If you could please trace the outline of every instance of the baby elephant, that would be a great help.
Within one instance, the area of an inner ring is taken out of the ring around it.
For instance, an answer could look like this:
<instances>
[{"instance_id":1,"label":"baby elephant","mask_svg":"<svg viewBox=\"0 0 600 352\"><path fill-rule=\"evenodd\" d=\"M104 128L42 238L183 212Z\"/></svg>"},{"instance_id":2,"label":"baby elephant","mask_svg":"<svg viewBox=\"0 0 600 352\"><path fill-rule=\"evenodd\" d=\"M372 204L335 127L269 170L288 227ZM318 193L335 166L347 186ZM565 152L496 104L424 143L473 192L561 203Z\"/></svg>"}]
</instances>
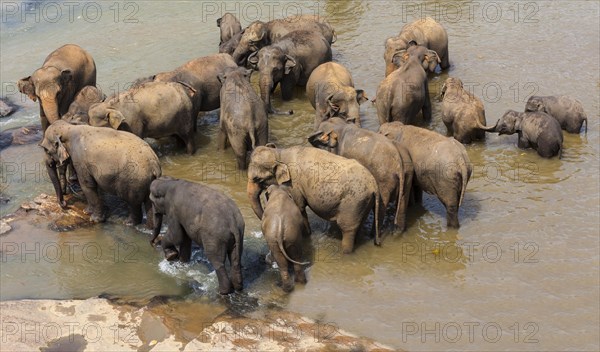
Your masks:
<instances>
[{"instance_id":1,"label":"baby elephant","mask_svg":"<svg viewBox=\"0 0 600 352\"><path fill-rule=\"evenodd\" d=\"M161 242L166 259L171 261L179 258L182 262L188 262L191 257L191 249L192 241L203 247L206 255L217 274L219 285L219 293L223 295L231 293L234 289L239 292L243 287L241 262L245 224L241 213L234 201L221 192L201 184L168 177L161 177L150 184L150 200L152 201L155 218L154 237L150 243L154 244L162 226L163 215L167 216L168 229ZM228 257L231 269L231 280L225 268L225 262Z\"/></svg>"},{"instance_id":2,"label":"baby elephant","mask_svg":"<svg viewBox=\"0 0 600 352\"><path fill-rule=\"evenodd\" d=\"M130 132L141 138L157 138L176 135L185 143L188 154L193 154L196 149L195 143L196 117L197 113L194 109L192 100L196 91L186 84L179 82L146 82L129 90L91 107L89 111L90 125L100 127L110 127Z\"/></svg>"},{"instance_id":3,"label":"baby elephant","mask_svg":"<svg viewBox=\"0 0 600 352\"><path fill-rule=\"evenodd\" d=\"M541 111L546 113L555 118L560 124L561 128L570 133L579 133L584 122L585 122L585 132L587 132L587 116L584 111L580 101L570 96L560 95L562 96L534 96L530 97L526 104L525 109L526 112L537 111Z\"/></svg>"},{"instance_id":4,"label":"baby elephant","mask_svg":"<svg viewBox=\"0 0 600 352\"><path fill-rule=\"evenodd\" d=\"M222 85L220 95L221 104L220 115L219 149L225 149L228 141L236 156L238 167L244 171L247 167L247 153L252 151L258 146L264 146L268 141L268 119L265 104L251 86L250 81L252 70L247 70L243 68L238 68L217 76Z\"/></svg>"},{"instance_id":5,"label":"baby elephant","mask_svg":"<svg viewBox=\"0 0 600 352\"><path fill-rule=\"evenodd\" d=\"M443 100L442 107L442 119L448 131L455 139L464 144L468 144L475 140L483 140L485 137L485 129L486 122L484 106L481 100L463 88L463 82L458 78L449 77L445 82L441 89L441 96Z\"/></svg>"},{"instance_id":6,"label":"baby elephant","mask_svg":"<svg viewBox=\"0 0 600 352\"><path fill-rule=\"evenodd\" d=\"M303 266L309 264L308 262L299 262L293 259L301 256L301 240L308 232L304 224L303 217L300 210L292 198L288 186L271 185L266 189L265 196L267 201L262 220L262 231L272 255L278 265L282 281L282 287L285 292L293 291L294 285L288 271L290 264L293 264L295 275L295 281L304 284L306 281Z\"/></svg>"},{"instance_id":7,"label":"baby elephant","mask_svg":"<svg viewBox=\"0 0 600 352\"><path fill-rule=\"evenodd\" d=\"M106 95L102 93L99 89L94 86L86 86L80 90L75 97L74 101L70 104L68 112L62 116L62 119L72 124L89 124L89 117L88 112L91 106L95 104L103 101L106 99Z\"/></svg>"},{"instance_id":8,"label":"baby elephant","mask_svg":"<svg viewBox=\"0 0 600 352\"><path fill-rule=\"evenodd\" d=\"M518 147L525 149L530 147L536 150L541 157L550 158L557 155L561 158L563 138L560 125L557 120L545 113L540 111L530 112L519 112L512 110L508 110L498 121L491 131L497 132L501 135L506 134L508 135L518 133Z\"/></svg>"}]
</instances>

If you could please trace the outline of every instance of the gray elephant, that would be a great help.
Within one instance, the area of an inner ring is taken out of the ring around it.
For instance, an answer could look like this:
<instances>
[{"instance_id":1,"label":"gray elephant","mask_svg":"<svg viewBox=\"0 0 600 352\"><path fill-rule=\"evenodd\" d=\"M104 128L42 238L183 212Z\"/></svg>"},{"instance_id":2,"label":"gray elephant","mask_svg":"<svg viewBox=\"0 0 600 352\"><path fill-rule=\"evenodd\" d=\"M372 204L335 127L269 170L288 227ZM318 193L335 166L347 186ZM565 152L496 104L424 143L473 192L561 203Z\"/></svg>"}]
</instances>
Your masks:
<instances>
[{"instance_id":1,"label":"gray elephant","mask_svg":"<svg viewBox=\"0 0 600 352\"><path fill-rule=\"evenodd\" d=\"M423 190L424 191L437 197L445 207L447 212L447 227L459 228L458 210L463 200L467 185L472 173L472 166L464 146L453 138L446 137L436 132L415 126L405 125L399 122L383 123L378 132L397 142L408 151L415 172L413 180L412 192L417 203L421 203Z\"/></svg>"},{"instance_id":2,"label":"gray elephant","mask_svg":"<svg viewBox=\"0 0 600 352\"><path fill-rule=\"evenodd\" d=\"M294 286L294 281L290 276L288 270L292 264L295 274L295 282L306 284L306 279L303 268L309 262L298 262L302 252L301 247L301 240L308 232L304 224L302 213L295 203L287 186L270 185L264 193L266 200L261 226L263 235L270 250L271 254L278 266L282 282L282 287L285 292L289 292L293 290Z\"/></svg>"},{"instance_id":3,"label":"gray elephant","mask_svg":"<svg viewBox=\"0 0 600 352\"><path fill-rule=\"evenodd\" d=\"M434 51L440 56L440 65L442 69L446 69L450 66L449 62L448 47L448 36L443 26L430 17L426 17L405 25L401 30L399 35L395 37L391 37L386 40L385 45L384 59L386 64L386 77L400 66L392 60L398 51L408 49L410 41L415 41L416 43Z\"/></svg>"},{"instance_id":4,"label":"gray elephant","mask_svg":"<svg viewBox=\"0 0 600 352\"><path fill-rule=\"evenodd\" d=\"M103 222L106 216L99 193L101 191L114 194L126 201L129 206L130 215L126 223L132 225L139 224L142 220L142 205L146 205L146 213L150 211L150 183L155 179L161 176L161 167L157 156L146 142L129 133L105 128L100 128L84 125L73 125L61 120L53 123L46 131L43 139L40 144L48 155L46 159L48 173L55 189L59 203L62 207L66 207L57 174L56 167L64 164L67 160L71 161L76 171L81 188L88 203L87 212L91 214L91 222ZM152 227L152 217L148 216L147 226Z\"/></svg>"},{"instance_id":5,"label":"gray elephant","mask_svg":"<svg viewBox=\"0 0 600 352\"><path fill-rule=\"evenodd\" d=\"M359 105L368 100L362 89L355 89L352 77L349 71L343 66L334 62L326 62L314 69L309 78L306 87L306 94L311 104L316 111L315 122L315 129L318 128L319 124L329 118L338 117L345 119L347 121L355 123L360 127Z\"/></svg>"},{"instance_id":6,"label":"gray elephant","mask_svg":"<svg viewBox=\"0 0 600 352\"><path fill-rule=\"evenodd\" d=\"M557 155L561 158L562 150L563 136L560 124L555 118L541 111L527 112L519 112L512 110L507 110L503 116L498 120L495 126L486 128L488 132L496 132L500 135L510 135L516 133L518 134L518 147L523 149L532 148L536 150L539 155L545 158L550 158Z\"/></svg>"},{"instance_id":7,"label":"gray elephant","mask_svg":"<svg viewBox=\"0 0 600 352\"><path fill-rule=\"evenodd\" d=\"M243 30L234 35L232 38L225 42L219 45L219 53L225 53L231 55L232 55L235 50L239 44L242 37L245 31L245 29L243 29Z\"/></svg>"},{"instance_id":8,"label":"gray elephant","mask_svg":"<svg viewBox=\"0 0 600 352\"><path fill-rule=\"evenodd\" d=\"M239 21L233 14L226 12L221 18L217 19L217 25L220 29L220 41L219 45L225 43L235 36L238 33L242 31L241 23Z\"/></svg>"},{"instance_id":9,"label":"gray elephant","mask_svg":"<svg viewBox=\"0 0 600 352\"><path fill-rule=\"evenodd\" d=\"M245 224L241 213L234 201L221 192L201 184L168 177L162 177L153 181L150 187L150 195L156 220L151 243L155 244L163 222L163 215L167 217L168 229L161 242L166 259L170 261L178 259L186 263L190 260L192 241L203 247L206 256L216 272L219 284L219 293L225 295L243 289L242 269L241 265ZM230 265L230 275L228 275L225 265L228 258Z\"/></svg>"},{"instance_id":10,"label":"gray elephant","mask_svg":"<svg viewBox=\"0 0 600 352\"><path fill-rule=\"evenodd\" d=\"M455 139L464 144L468 144L476 140L481 140L485 139L485 132L486 122L484 106L480 99L464 89L463 83L459 78L449 77L446 80L441 89L442 107L442 119L450 135L453 135Z\"/></svg>"},{"instance_id":11,"label":"gray elephant","mask_svg":"<svg viewBox=\"0 0 600 352\"><path fill-rule=\"evenodd\" d=\"M171 82L179 82L187 85L191 87L196 91L193 102L195 111L210 111L220 108L220 94L221 84L218 80L217 75L229 69L236 68L237 66L229 54L219 53L194 59L169 72L164 72L148 77L137 80L133 88L148 81Z\"/></svg>"},{"instance_id":12,"label":"gray elephant","mask_svg":"<svg viewBox=\"0 0 600 352\"><path fill-rule=\"evenodd\" d=\"M225 149L228 141L236 156L238 168L245 170L247 166L247 152L254 150L258 146L264 146L268 141L268 118L265 105L253 88L249 81L253 70L238 68L219 75L219 80L222 84L221 93L220 126L218 145L220 149Z\"/></svg>"},{"instance_id":13,"label":"gray elephant","mask_svg":"<svg viewBox=\"0 0 600 352\"><path fill-rule=\"evenodd\" d=\"M235 50L232 55L235 62L239 65L243 66L251 53L259 50L263 47L273 44L292 31L301 30L313 31L322 34L329 44L335 43L335 33L332 27L318 15L303 15L299 16L292 16L282 19L277 19L267 22L256 21L250 24L245 30Z\"/></svg>"},{"instance_id":14,"label":"gray elephant","mask_svg":"<svg viewBox=\"0 0 600 352\"><path fill-rule=\"evenodd\" d=\"M396 201L396 208L395 223L402 232L405 228L406 210L408 204L408 198L402 198L406 193L404 189L412 184L412 174L406 175L403 168L404 162L398 150L391 141L384 136L348 123L343 119L335 117L322 122L318 127L318 131L308 137L309 142L315 147L327 150L337 155L356 160L368 169L374 177L377 183L381 198L382 209L386 209L390 203ZM383 216L385 212L381 211L379 215Z\"/></svg>"},{"instance_id":15,"label":"gray elephant","mask_svg":"<svg viewBox=\"0 0 600 352\"><path fill-rule=\"evenodd\" d=\"M260 72L259 84L261 96L267 107L269 113L279 113L272 108L271 95L279 83L283 100L292 99L295 86L305 86L313 70L322 63L331 61L332 54L330 45L322 35L313 31L300 30L289 33L273 44L263 48L247 57L250 67Z\"/></svg>"},{"instance_id":16,"label":"gray elephant","mask_svg":"<svg viewBox=\"0 0 600 352\"><path fill-rule=\"evenodd\" d=\"M587 132L587 127L588 121L587 116L583 109L582 103L578 100L570 96L562 95L557 96L533 96L529 98L526 104L525 109L526 112L537 111L541 111L546 113L555 118L560 124L561 128L570 133L580 133L582 125L585 121L585 132Z\"/></svg>"},{"instance_id":17,"label":"gray elephant","mask_svg":"<svg viewBox=\"0 0 600 352\"><path fill-rule=\"evenodd\" d=\"M310 229L305 209L308 205L315 214L328 221L335 221L342 231L342 249L345 254L353 251L356 234L371 210L374 210L375 218L374 224L376 245L380 243L379 228L379 209L380 199L376 181L369 171L355 160L347 159L316 148L296 146L284 149L265 147L258 147L253 151L249 165L247 190L251 205L258 218L262 220L263 212L259 197L262 191L272 184L288 185L293 198L302 213L306 227Z\"/></svg>"},{"instance_id":18,"label":"gray elephant","mask_svg":"<svg viewBox=\"0 0 600 352\"><path fill-rule=\"evenodd\" d=\"M75 97L74 101L70 105L67 113L63 115L62 119L72 124L89 124L89 110L92 105L102 102L106 99L106 95L101 92L96 86L84 86Z\"/></svg>"},{"instance_id":19,"label":"gray elephant","mask_svg":"<svg viewBox=\"0 0 600 352\"><path fill-rule=\"evenodd\" d=\"M43 130L66 114L76 94L87 85L96 86L96 67L92 56L80 47L73 44L67 44L50 53L45 60L42 67L33 72L31 76L26 77L18 81L18 88L20 92L26 95L35 102L39 99L41 125Z\"/></svg>"},{"instance_id":20,"label":"gray elephant","mask_svg":"<svg viewBox=\"0 0 600 352\"><path fill-rule=\"evenodd\" d=\"M176 135L184 142L188 154L192 154L196 151L195 141L196 117L197 113L194 109L193 102L196 91L188 85L177 82L147 82L93 106L89 110L89 124L98 127L110 127L130 132L141 138L157 138Z\"/></svg>"},{"instance_id":21,"label":"gray elephant","mask_svg":"<svg viewBox=\"0 0 600 352\"><path fill-rule=\"evenodd\" d=\"M405 124L417 124L416 116L421 110L424 121L431 121L432 113L426 70L433 72L439 61L439 57L435 52L420 45L411 45L408 49L397 52L392 59L400 68L385 78L378 87L376 95L376 107L380 124L393 121L399 121Z\"/></svg>"}]
</instances>

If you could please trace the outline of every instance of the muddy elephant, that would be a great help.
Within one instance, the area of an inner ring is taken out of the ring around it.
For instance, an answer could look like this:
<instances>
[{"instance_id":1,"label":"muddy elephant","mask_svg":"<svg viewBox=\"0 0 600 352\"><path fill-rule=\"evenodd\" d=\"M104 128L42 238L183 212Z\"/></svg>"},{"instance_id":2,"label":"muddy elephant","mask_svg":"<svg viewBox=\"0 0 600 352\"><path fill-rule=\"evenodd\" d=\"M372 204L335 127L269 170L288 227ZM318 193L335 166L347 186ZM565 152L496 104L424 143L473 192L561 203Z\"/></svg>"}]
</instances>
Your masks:
<instances>
[{"instance_id":1,"label":"muddy elephant","mask_svg":"<svg viewBox=\"0 0 600 352\"><path fill-rule=\"evenodd\" d=\"M553 117L559 122L562 129L570 133L580 133L582 125L585 121L585 132L587 132L587 127L588 121L587 116L583 109L582 103L578 100L570 96L562 95L557 96L531 96L528 100L525 107L525 112L540 111L544 112Z\"/></svg>"},{"instance_id":2,"label":"muddy elephant","mask_svg":"<svg viewBox=\"0 0 600 352\"><path fill-rule=\"evenodd\" d=\"M270 251L272 257L278 265L282 282L282 287L285 292L289 292L293 290L294 286L294 281L299 283L306 284L306 279L303 268L309 262L299 262L302 252L302 239L306 236L308 232L303 221L303 217L301 212L292 198L289 187L277 185L270 185L265 192L266 204L261 224L262 232ZM294 266L295 280L291 278L288 271L290 266Z\"/></svg>"},{"instance_id":3,"label":"muddy elephant","mask_svg":"<svg viewBox=\"0 0 600 352\"><path fill-rule=\"evenodd\" d=\"M267 46L252 54L248 58L248 62L251 68L258 70L260 74L259 81L261 96L267 107L269 113L281 113L273 109L271 101L271 95L279 83L281 88L282 100L288 100L292 99L295 86L305 86L313 70L322 63L331 61L332 54L330 45L321 34L311 31L302 30L291 32L272 45Z\"/></svg>"},{"instance_id":4,"label":"muddy elephant","mask_svg":"<svg viewBox=\"0 0 600 352\"><path fill-rule=\"evenodd\" d=\"M221 192L202 184L168 177L162 177L153 181L150 187L150 198L152 202L154 215L156 220L151 243L155 244L163 222L163 216L167 218L168 228L166 233L160 241L166 258L170 261L178 259L184 262L190 261L192 241L203 247L205 255L215 270L218 280L220 294L225 295L243 289L242 268L242 261L243 240L245 225L241 212L234 201ZM230 266L230 275L228 275L225 265L228 258Z\"/></svg>"},{"instance_id":5,"label":"muddy elephant","mask_svg":"<svg viewBox=\"0 0 600 352\"><path fill-rule=\"evenodd\" d=\"M293 16L282 19L277 19L267 22L256 21L250 24L245 30L235 50L232 55L235 62L239 65L243 66L250 54L259 50L263 47L273 44L292 31L301 30L313 31L322 34L330 45L335 41L335 33L333 29L323 18L316 15L302 15L300 16Z\"/></svg>"},{"instance_id":6,"label":"muddy elephant","mask_svg":"<svg viewBox=\"0 0 600 352\"><path fill-rule=\"evenodd\" d=\"M243 30L234 35L232 38L225 42L219 45L219 53L225 53L231 55L232 55L235 50L239 44L242 36L243 36L245 29L243 29Z\"/></svg>"},{"instance_id":7,"label":"muddy elephant","mask_svg":"<svg viewBox=\"0 0 600 352\"><path fill-rule=\"evenodd\" d=\"M247 166L247 153L252 151L258 146L264 146L268 141L268 118L265 105L249 82L253 70L238 68L219 75L219 80L222 84L221 93L220 126L218 141L219 149L225 149L228 141L236 156L238 168L245 170Z\"/></svg>"},{"instance_id":8,"label":"muddy elephant","mask_svg":"<svg viewBox=\"0 0 600 352\"><path fill-rule=\"evenodd\" d=\"M132 87L134 88L146 82L154 81L165 82L179 82L187 85L191 87L196 91L193 101L195 111L210 111L220 108L220 94L221 84L218 80L217 75L229 69L236 68L237 66L229 54L219 53L194 59L169 72L164 72L148 77L137 80Z\"/></svg>"},{"instance_id":9,"label":"muddy elephant","mask_svg":"<svg viewBox=\"0 0 600 352\"><path fill-rule=\"evenodd\" d=\"M262 220L263 210L259 196L271 184L287 185L304 218L305 226L310 229L305 209L308 205L315 214L326 220L336 222L342 232L342 249L344 253L351 253L354 248L355 237L361 225L371 211L374 210L375 219L379 219L379 193L376 181L369 171L355 160L347 159L317 148L297 146L280 150L273 147L257 147L252 154L248 170L247 192L253 209L258 218ZM374 221L375 241L379 245L379 221Z\"/></svg>"},{"instance_id":10,"label":"muddy elephant","mask_svg":"<svg viewBox=\"0 0 600 352\"><path fill-rule=\"evenodd\" d=\"M400 66L399 70L394 71L381 82L376 92L376 107L380 124L393 121L399 121L405 124L417 124L417 115L421 111L423 116L423 120L427 122L431 120L432 112L426 70L433 72L440 59L435 52L420 45L412 45L407 49L396 53L392 60Z\"/></svg>"},{"instance_id":11,"label":"muddy elephant","mask_svg":"<svg viewBox=\"0 0 600 352\"><path fill-rule=\"evenodd\" d=\"M217 19L217 25L220 29L220 40L219 45L225 43L235 36L238 33L242 31L241 23L239 21L233 14L229 13L225 13L221 18Z\"/></svg>"},{"instance_id":12,"label":"muddy elephant","mask_svg":"<svg viewBox=\"0 0 600 352\"><path fill-rule=\"evenodd\" d=\"M555 118L541 111L527 112L519 112L512 110L507 110L503 116L497 121L496 125L487 128L487 132L496 132L500 135L505 135L518 134L518 147L523 149L532 148L541 156L545 158L550 158L557 155L561 158L562 150L563 136L560 124Z\"/></svg>"},{"instance_id":13,"label":"muddy elephant","mask_svg":"<svg viewBox=\"0 0 600 352\"><path fill-rule=\"evenodd\" d=\"M195 141L196 117L197 113L194 109L193 102L196 91L188 85L177 82L147 82L93 106L89 110L89 124L98 127L109 127L130 132L141 138L157 138L175 135L181 139L186 146L187 154L193 154L196 149Z\"/></svg>"},{"instance_id":14,"label":"muddy elephant","mask_svg":"<svg viewBox=\"0 0 600 352\"><path fill-rule=\"evenodd\" d=\"M142 219L142 205L146 205L146 212L149 213L150 202L149 198L151 181L161 176L161 167L157 156L146 142L128 132L117 131L106 128L101 128L84 125L72 125L64 121L55 121L46 131L43 139L40 144L47 154L47 170L56 192L59 204L66 208L56 170L57 166L63 165L67 160L71 161L76 171L80 185L88 204L86 211L91 214L91 222L103 222L106 218L106 213L103 207L99 192L102 191L116 195L127 202L130 213L126 224L133 225L141 223ZM148 216L147 226L152 227L152 216Z\"/></svg>"},{"instance_id":15,"label":"muddy elephant","mask_svg":"<svg viewBox=\"0 0 600 352\"><path fill-rule=\"evenodd\" d=\"M437 197L445 207L447 212L447 227L459 228L458 210L463 200L467 185L472 173L472 166L464 146L453 138L449 138L428 129L403 124L399 122L393 122L380 125L379 133L397 142L408 151L414 170L412 192L417 203L421 203L423 190L424 191Z\"/></svg>"},{"instance_id":16,"label":"muddy elephant","mask_svg":"<svg viewBox=\"0 0 600 352\"><path fill-rule=\"evenodd\" d=\"M392 60L398 51L408 49L410 41L415 41L416 43L434 51L440 56L440 67L445 70L450 66L449 62L448 47L448 36L446 31L443 26L430 17L426 17L405 25L401 30L398 36L386 39L385 46L384 58L386 66L386 77L400 66Z\"/></svg>"},{"instance_id":17,"label":"muddy elephant","mask_svg":"<svg viewBox=\"0 0 600 352\"><path fill-rule=\"evenodd\" d=\"M88 113L91 106L97 103L100 103L106 99L106 95L101 92L96 86L86 86L78 92L65 115L63 115L62 119L72 124L89 124L89 115Z\"/></svg>"},{"instance_id":18,"label":"muddy elephant","mask_svg":"<svg viewBox=\"0 0 600 352\"><path fill-rule=\"evenodd\" d=\"M345 67L338 63L332 62L326 62L314 69L309 78L306 87L306 94L311 104L316 111L315 122L315 128L316 130L321 122L333 117L339 117L351 122L355 123L360 127L360 109L359 105L368 100L362 89L355 89L352 77L350 73Z\"/></svg>"},{"instance_id":19,"label":"muddy elephant","mask_svg":"<svg viewBox=\"0 0 600 352\"><path fill-rule=\"evenodd\" d=\"M468 144L473 141L485 139L485 129L486 125L485 110L482 101L471 93L464 89L462 81L458 78L451 77L447 78L441 89L442 107L442 119L450 135L463 144Z\"/></svg>"},{"instance_id":20,"label":"muddy elephant","mask_svg":"<svg viewBox=\"0 0 600 352\"><path fill-rule=\"evenodd\" d=\"M395 223L402 232L405 228L406 210L408 204L408 198L402 198L406 194L403 187L410 187L412 180L412 175L406 175L403 169L404 162L398 150L391 141L382 135L359 127L340 118L334 117L321 123L316 131L307 138L313 146L326 150L343 157L356 160L370 171L377 183L382 203L382 209L386 210L390 203L396 202L396 208ZM381 211L379 215L384 216L385 211Z\"/></svg>"},{"instance_id":21,"label":"muddy elephant","mask_svg":"<svg viewBox=\"0 0 600 352\"><path fill-rule=\"evenodd\" d=\"M47 56L41 68L33 72L31 76L25 77L18 81L18 88L20 92L26 95L35 102L39 99L41 125L43 130L66 114L76 94L87 85L96 86L96 68L95 63L91 55L79 46L72 44L67 44L55 50Z\"/></svg>"}]
</instances>

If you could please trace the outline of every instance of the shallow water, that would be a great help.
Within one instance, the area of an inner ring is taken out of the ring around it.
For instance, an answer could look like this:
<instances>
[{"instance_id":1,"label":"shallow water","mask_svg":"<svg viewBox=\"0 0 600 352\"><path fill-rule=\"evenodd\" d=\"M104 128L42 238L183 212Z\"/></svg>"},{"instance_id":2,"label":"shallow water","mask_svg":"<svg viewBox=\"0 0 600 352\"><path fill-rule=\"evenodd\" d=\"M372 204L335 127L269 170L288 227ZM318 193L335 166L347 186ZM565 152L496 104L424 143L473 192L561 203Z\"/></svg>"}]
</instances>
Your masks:
<instances>
[{"instance_id":1,"label":"shallow water","mask_svg":"<svg viewBox=\"0 0 600 352\"><path fill-rule=\"evenodd\" d=\"M338 234L313 215L312 249L306 254L314 263L308 270L308 284L285 296L276 285L278 273L261 260L267 250L245 193L245 175L236 170L232 151L216 152L217 113L210 113L199 123L198 152L190 157L171 141L152 142L161 158L163 174L209 183L235 199L246 221L245 250L246 303L257 297L260 306L274 304L395 347L410 350L597 350L599 345L599 235L600 226L599 191L599 4L592 1L482 2L386 2L382 1L260 2L249 3L140 1L77 4L72 18L66 2L2 3L0 67L3 94L25 106L11 118L0 120L1 129L37 123L37 105L16 92L16 81L39 67L48 53L65 43L77 43L93 54L98 68L98 84L108 94L124 90L134 79L174 68L187 60L216 52L219 36L215 21L224 10L236 13L244 26L256 19L266 19L299 12L324 14L335 28L339 39L333 46L334 59L350 68L357 86L373 98L384 73L383 41L398 32L404 23L431 14L448 29L451 70L430 78L434 118L429 128L445 133L436 96L447 75L459 77L483 100L490 125L507 109L522 110L528 95L570 94L581 100L590 120L587 134L565 134L563 159L543 160L534 151L517 149L515 136L488 135L487 141L466 147L475 169L459 214L461 229L446 229L444 208L435 198L425 195L423 206L410 209L407 232L387 235L381 248L374 247L368 238L361 238L354 255L340 256ZM147 244L149 233L115 224L105 224L66 233L54 233L41 224L17 223L14 231L2 238L0 299L86 297L102 294L147 298L158 295L186 296L194 304L194 312L177 312L178 319L204 311L209 322L216 307L229 304L215 296L216 278L198 252L192 265L171 265ZM41 150L35 144L2 150L2 189L12 200L0 208L4 215L41 192L53 193L41 163ZM312 127L313 109L303 96L283 104L275 99L276 106L296 111L293 116L270 116L271 139L281 147L303 144ZM369 102L361 107L363 124L370 129L377 129L376 109Z\"/></svg>"}]
</instances>

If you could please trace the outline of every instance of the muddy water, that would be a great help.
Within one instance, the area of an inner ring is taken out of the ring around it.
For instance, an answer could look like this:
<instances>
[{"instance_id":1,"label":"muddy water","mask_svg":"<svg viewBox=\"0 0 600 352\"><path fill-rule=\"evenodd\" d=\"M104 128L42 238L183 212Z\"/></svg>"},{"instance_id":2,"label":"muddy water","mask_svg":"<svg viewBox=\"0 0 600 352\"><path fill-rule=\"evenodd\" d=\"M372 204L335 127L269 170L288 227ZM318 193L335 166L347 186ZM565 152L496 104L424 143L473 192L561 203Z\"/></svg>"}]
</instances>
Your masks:
<instances>
[{"instance_id":1,"label":"muddy water","mask_svg":"<svg viewBox=\"0 0 600 352\"><path fill-rule=\"evenodd\" d=\"M340 256L338 235L316 216L311 218L313 229L309 284L286 297L274 285L278 274L258 258L268 252L260 236L260 228L245 196L245 174L236 171L232 151L217 152L215 142L218 120L217 113L207 114L199 126L199 151L191 158L170 141L153 144L161 157L164 174L208 183L230 195L239 205L246 220L245 266L247 303L258 297L259 305L275 304L396 347L411 350L597 350L599 342L599 124L599 3L586 1L491 2L408 2L358 1L307 3L276 2L254 3L140 1L132 2L84 3L72 8L72 18L65 3L2 3L1 59L2 91L26 106L0 125L3 129L37 122L37 106L17 95L15 82L40 65L47 54L63 43L74 42L89 50L98 65L98 83L108 94L125 89L136 78L172 68L190 59L215 52L219 37L215 22L222 11L235 12L245 26L254 19L317 11L328 18L338 33L333 59L349 67L357 84L372 98L383 75L383 39L398 32L403 23L431 14L447 28L450 40L451 71L430 77L434 116L430 128L445 133L435 95L448 74L459 77L484 101L488 123L492 123L507 109L521 110L529 94L570 94L581 100L590 120L587 134L565 136L563 159L541 160L534 151L516 149L516 136L489 136L485 142L466 147L475 169L460 213L461 229L446 229L444 208L436 199L425 195L423 206L410 209L407 232L388 235L382 248L375 248L366 237L361 239L354 255ZM198 251L194 265L169 265L147 243L149 233L110 223L58 235L39 224L17 223L12 233L2 237L1 299L89 297L103 293L135 297L151 297L159 294L185 296L202 308L188 313L215 311L209 307L226 304L214 296L216 280ZM39 163L41 152L36 146L22 146L2 151L2 189L13 200L0 208L3 214L14 211L20 202L52 189ZM270 117L271 139L281 146L304 144L314 116L309 103L302 97L278 106L294 109L295 115ZM368 103L361 107L366 128L377 129L375 108ZM178 318L185 322L185 312L177 312Z\"/></svg>"}]
</instances>

